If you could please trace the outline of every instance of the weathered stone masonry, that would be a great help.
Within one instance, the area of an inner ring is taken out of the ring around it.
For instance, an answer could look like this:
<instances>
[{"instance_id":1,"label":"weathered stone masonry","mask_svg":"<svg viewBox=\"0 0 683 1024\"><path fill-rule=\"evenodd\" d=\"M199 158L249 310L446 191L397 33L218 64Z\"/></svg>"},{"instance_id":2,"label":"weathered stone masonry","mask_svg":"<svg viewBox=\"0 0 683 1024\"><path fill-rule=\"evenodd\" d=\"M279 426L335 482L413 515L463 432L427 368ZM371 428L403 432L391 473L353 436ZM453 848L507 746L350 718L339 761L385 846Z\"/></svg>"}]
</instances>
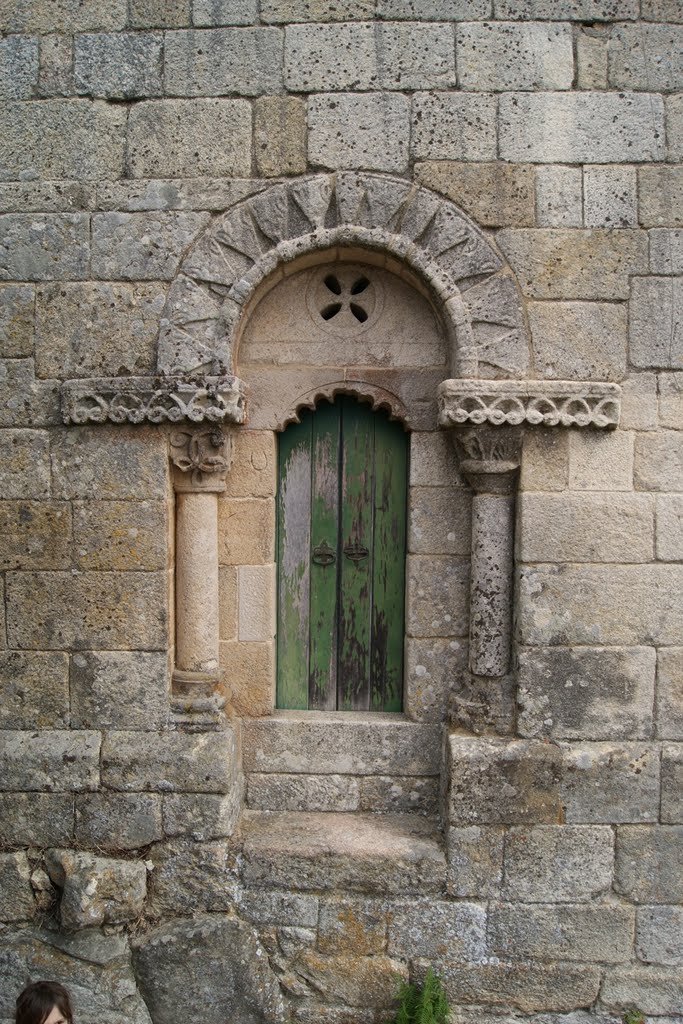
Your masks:
<instances>
[{"instance_id":1,"label":"weathered stone masonry","mask_svg":"<svg viewBox=\"0 0 683 1024\"><path fill-rule=\"evenodd\" d=\"M25 1L0 7L0 590L0 1022L9 1024L15 994L30 976L60 976L74 989L80 1023L293 1020L367 1024L386 1019L399 975L420 979L431 963L444 979L458 1023L618 1021L629 1007L665 1024L683 1020L683 800L682 414L683 14L678 0L372 0L199 0ZM303 410L347 393L402 422L410 437L403 714L275 711L275 512L278 434ZM329 271L370 280L366 327L320 320L320 282Z\"/></svg>"}]
</instances>

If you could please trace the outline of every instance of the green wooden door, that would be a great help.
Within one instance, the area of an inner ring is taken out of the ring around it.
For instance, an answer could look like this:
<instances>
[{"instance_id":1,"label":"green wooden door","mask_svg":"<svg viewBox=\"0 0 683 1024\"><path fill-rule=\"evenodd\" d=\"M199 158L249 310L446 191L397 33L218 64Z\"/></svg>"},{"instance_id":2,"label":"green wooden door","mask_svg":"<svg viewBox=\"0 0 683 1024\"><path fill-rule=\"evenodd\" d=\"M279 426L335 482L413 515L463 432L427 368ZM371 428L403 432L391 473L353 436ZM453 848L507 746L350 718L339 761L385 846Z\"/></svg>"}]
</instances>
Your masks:
<instances>
[{"instance_id":1,"label":"green wooden door","mask_svg":"<svg viewBox=\"0 0 683 1024\"><path fill-rule=\"evenodd\" d=\"M278 670L277 703L280 708L401 711L402 682L407 463L407 437L399 424L346 396L332 403L323 402L315 412L303 412L300 424L290 425L280 437L279 458L278 525Z\"/></svg>"}]
</instances>

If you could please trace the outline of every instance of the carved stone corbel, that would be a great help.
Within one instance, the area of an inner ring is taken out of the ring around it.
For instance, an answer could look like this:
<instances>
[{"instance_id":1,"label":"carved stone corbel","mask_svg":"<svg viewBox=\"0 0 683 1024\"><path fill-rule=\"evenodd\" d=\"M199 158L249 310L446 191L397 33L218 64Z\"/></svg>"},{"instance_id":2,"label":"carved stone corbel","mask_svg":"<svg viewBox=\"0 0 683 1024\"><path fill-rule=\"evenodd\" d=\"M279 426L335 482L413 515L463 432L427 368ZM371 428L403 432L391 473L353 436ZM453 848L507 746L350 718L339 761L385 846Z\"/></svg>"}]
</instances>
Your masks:
<instances>
[{"instance_id":1,"label":"carved stone corbel","mask_svg":"<svg viewBox=\"0 0 683 1024\"><path fill-rule=\"evenodd\" d=\"M512 585L514 545L515 500L521 457L522 437L520 429L515 427L494 428L482 425L452 431L462 473L474 491L472 506L472 541L471 564L469 661L471 672L478 676L497 677L505 675L509 667L512 621Z\"/></svg>"},{"instance_id":2,"label":"carved stone corbel","mask_svg":"<svg viewBox=\"0 0 683 1024\"><path fill-rule=\"evenodd\" d=\"M219 676L219 588L218 565L218 496L225 488L225 481L231 460L230 439L223 430L216 426L196 429L186 428L173 430L169 439L176 503L176 552L175 585L176 629L174 691L185 693L213 687Z\"/></svg>"}]
</instances>

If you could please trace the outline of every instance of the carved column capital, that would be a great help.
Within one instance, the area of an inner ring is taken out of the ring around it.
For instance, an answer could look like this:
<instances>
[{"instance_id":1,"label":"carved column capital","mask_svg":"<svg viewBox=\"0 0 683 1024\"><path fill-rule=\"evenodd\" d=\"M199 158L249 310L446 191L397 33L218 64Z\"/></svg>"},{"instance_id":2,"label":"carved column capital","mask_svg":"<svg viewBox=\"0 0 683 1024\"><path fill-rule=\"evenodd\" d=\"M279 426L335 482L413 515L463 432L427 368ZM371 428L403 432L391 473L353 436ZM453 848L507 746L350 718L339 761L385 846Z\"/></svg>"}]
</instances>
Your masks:
<instances>
[{"instance_id":1,"label":"carved column capital","mask_svg":"<svg viewBox=\"0 0 683 1024\"><path fill-rule=\"evenodd\" d=\"M491 427L486 424L474 427L452 428L451 434L456 450L461 471L474 491L478 494L514 495L521 461L522 441L522 433L518 427Z\"/></svg>"},{"instance_id":2,"label":"carved column capital","mask_svg":"<svg viewBox=\"0 0 683 1024\"><path fill-rule=\"evenodd\" d=\"M174 467L174 487L177 492L192 492L219 493L225 490L225 478L231 464L232 453L230 436L218 426L195 429L174 429L169 437L170 457Z\"/></svg>"}]
</instances>

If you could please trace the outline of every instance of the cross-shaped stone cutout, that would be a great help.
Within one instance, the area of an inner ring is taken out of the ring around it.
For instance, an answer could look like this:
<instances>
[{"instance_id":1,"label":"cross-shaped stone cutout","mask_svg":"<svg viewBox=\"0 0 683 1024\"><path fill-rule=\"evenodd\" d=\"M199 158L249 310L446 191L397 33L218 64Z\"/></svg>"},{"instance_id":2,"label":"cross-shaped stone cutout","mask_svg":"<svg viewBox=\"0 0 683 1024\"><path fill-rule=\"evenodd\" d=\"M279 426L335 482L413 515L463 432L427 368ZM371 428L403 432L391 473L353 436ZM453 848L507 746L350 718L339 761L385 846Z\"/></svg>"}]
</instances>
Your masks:
<instances>
[{"instance_id":1,"label":"cross-shaped stone cutout","mask_svg":"<svg viewBox=\"0 0 683 1024\"><path fill-rule=\"evenodd\" d=\"M340 301L328 303L321 311L321 315L324 320L328 321L335 317L346 307L359 323L364 323L368 318L368 313L360 303L353 301L352 297L362 294L370 286L370 281L364 276L358 276L349 288L346 283L342 283L334 273L330 273L324 279L324 284L330 293L339 297Z\"/></svg>"}]
</instances>

